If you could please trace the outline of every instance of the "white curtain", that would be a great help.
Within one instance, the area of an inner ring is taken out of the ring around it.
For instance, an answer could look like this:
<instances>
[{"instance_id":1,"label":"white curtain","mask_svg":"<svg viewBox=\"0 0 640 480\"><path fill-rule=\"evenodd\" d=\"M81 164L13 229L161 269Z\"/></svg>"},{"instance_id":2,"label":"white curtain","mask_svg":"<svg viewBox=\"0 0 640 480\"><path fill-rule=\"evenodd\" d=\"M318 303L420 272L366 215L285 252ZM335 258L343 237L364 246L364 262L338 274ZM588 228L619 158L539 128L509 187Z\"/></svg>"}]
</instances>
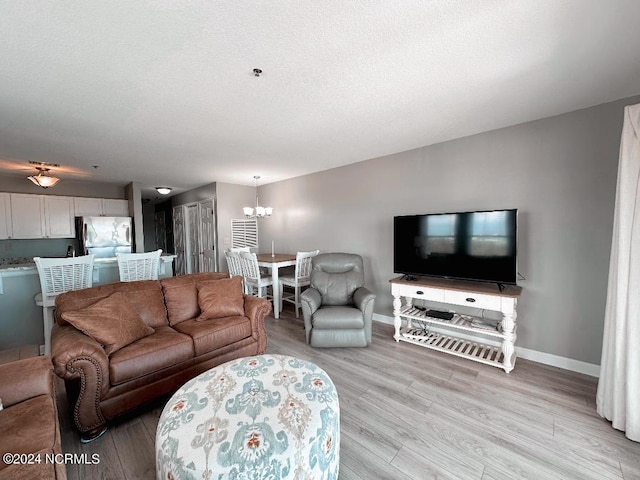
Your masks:
<instances>
[{"instance_id":1,"label":"white curtain","mask_svg":"<svg viewBox=\"0 0 640 480\"><path fill-rule=\"evenodd\" d=\"M614 428L624 431L628 438L640 442L640 104L625 107L619 160L612 243L600 375L597 393L597 413L611 421Z\"/></svg>"}]
</instances>

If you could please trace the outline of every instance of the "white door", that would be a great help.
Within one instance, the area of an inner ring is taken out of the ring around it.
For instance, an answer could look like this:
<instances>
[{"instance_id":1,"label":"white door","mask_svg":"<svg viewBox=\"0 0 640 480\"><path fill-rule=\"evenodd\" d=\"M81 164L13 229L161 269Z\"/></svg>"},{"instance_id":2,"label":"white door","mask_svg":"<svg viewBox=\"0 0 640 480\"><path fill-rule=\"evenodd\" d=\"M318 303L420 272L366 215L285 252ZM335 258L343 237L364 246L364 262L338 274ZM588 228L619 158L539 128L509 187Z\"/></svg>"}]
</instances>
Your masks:
<instances>
[{"instance_id":1,"label":"white door","mask_svg":"<svg viewBox=\"0 0 640 480\"><path fill-rule=\"evenodd\" d=\"M186 232L185 260L186 264L186 274L195 273L199 272L199 258L200 254L199 241L199 227L198 204L194 203L186 206L185 220Z\"/></svg>"},{"instance_id":2,"label":"white door","mask_svg":"<svg viewBox=\"0 0 640 480\"><path fill-rule=\"evenodd\" d=\"M217 270L217 259L215 253L215 225L214 204L212 199L199 202L200 245L200 272L213 272Z\"/></svg>"},{"instance_id":3,"label":"white door","mask_svg":"<svg viewBox=\"0 0 640 480\"><path fill-rule=\"evenodd\" d=\"M181 205L173 207L173 226L174 248L176 256L175 265L176 275L183 275L186 273L185 262L185 228L184 207Z\"/></svg>"}]
</instances>

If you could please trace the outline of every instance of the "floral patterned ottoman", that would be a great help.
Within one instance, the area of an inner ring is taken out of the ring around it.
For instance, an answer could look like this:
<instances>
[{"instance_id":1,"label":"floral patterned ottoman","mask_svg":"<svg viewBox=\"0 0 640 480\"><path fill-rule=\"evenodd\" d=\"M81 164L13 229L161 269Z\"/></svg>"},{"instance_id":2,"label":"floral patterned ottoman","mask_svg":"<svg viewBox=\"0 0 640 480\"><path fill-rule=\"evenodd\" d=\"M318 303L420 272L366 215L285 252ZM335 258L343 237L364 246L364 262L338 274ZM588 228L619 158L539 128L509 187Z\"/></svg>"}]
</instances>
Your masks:
<instances>
[{"instance_id":1,"label":"floral patterned ottoman","mask_svg":"<svg viewBox=\"0 0 640 480\"><path fill-rule=\"evenodd\" d=\"M285 478L306 479L337 479L339 467L339 441L340 437L338 396L332 381L323 370L311 362L282 355L261 355L231 361L210 370L189 381L173 395L162 412L156 432L156 463L158 479L280 479Z\"/></svg>"}]
</instances>

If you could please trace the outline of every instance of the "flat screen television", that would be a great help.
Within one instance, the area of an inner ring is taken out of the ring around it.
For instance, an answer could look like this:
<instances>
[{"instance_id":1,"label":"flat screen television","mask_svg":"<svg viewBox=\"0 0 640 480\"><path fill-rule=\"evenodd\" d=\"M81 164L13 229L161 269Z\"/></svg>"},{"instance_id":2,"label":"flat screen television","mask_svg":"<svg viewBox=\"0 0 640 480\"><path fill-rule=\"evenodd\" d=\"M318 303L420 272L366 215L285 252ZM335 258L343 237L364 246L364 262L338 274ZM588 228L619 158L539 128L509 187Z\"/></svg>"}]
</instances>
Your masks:
<instances>
[{"instance_id":1,"label":"flat screen television","mask_svg":"<svg viewBox=\"0 0 640 480\"><path fill-rule=\"evenodd\" d=\"M517 277L517 209L480 211L399 216L394 217L394 272L414 276L431 276L508 284L515 284Z\"/></svg>"}]
</instances>

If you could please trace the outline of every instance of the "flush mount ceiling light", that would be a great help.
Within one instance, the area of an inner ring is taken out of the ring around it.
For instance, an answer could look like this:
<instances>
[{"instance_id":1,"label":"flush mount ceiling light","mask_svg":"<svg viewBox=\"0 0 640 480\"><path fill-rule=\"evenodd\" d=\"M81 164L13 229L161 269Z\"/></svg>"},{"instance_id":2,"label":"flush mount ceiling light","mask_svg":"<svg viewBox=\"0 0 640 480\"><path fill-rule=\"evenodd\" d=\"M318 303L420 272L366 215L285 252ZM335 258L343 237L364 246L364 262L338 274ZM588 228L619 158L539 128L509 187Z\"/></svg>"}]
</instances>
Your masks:
<instances>
[{"instance_id":1,"label":"flush mount ceiling light","mask_svg":"<svg viewBox=\"0 0 640 480\"><path fill-rule=\"evenodd\" d=\"M273 211L272 207L265 207L259 206L257 184L257 182L260 176L254 176L255 185L256 191L256 204L255 208L251 207L244 207L243 210L246 218L266 218L270 217Z\"/></svg>"},{"instance_id":2,"label":"flush mount ceiling light","mask_svg":"<svg viewBox=\"0 0 640 480\"><path fill-rule=\"evenodd\" d=\"M162 195L166 195L170 193L172 190L172 188L168 187L155 187L157 192Z\"/></svg>"},{"instance_id":3,"label":"flush mount ceiling light","mask_svg":"<svg viewBox=\"0 0 640 480\"><path fill-rule=\"evenodd\" d=\"M51 169L46 166L53 166L58 167L58 164L52 164L38 163L38 166L34 167L38 170L38 174L33 176L28 176L27 178L36 185L40 187L45 189L53 186L57 184L60 180L58 177L52 176L48 173ZM30 162L32 163L36 163L38 162Z\"/></svg>"}]
</instances>

